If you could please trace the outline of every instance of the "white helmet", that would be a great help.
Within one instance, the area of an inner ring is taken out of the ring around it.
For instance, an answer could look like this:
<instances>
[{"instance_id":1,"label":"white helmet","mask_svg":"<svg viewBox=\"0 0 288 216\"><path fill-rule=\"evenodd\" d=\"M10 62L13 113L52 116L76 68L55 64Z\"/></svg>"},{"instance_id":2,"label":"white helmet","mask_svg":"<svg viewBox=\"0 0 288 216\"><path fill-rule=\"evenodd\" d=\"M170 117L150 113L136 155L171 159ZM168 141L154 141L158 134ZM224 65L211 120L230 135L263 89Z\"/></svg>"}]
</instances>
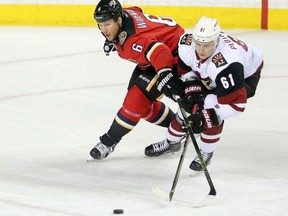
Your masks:
<instances>
[{"instance_id":1,"label":"white helmet","mask_svg":"<svg viewBox=\"0 0 288 216\"><path fill-rule=\"evenodd\" d=\"M193 39L200 42L206 42L217 41L219 36L220 31L220 27L217 20L213 18L209 18L204 16L200 18L194 27L193 32Z\"/></svg>"}]
</instances>

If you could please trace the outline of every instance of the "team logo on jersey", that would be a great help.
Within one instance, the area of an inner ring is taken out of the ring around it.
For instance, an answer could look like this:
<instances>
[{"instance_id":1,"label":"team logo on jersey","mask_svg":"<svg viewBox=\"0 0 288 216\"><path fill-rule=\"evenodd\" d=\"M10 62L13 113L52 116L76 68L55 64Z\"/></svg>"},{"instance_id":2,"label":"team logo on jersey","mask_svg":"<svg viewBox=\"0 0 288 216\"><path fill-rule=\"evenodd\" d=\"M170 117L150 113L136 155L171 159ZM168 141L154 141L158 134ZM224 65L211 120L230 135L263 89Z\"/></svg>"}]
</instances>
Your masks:
<instances>
[{"instance_id":1,"label":"team logo on jersey","mask_svg":"<svg viewBox=\"0 0 288 216\"><path fill-rule=\"evenodd\" d=\"M208 77L204 78L201 78L201 81L205 87L209 90L213 90L214 88L215 87L211 86L212 80Z\"/></svg>"},{"instance_id":2,"label":"team logo on jersey","mask_svg":"<svg viewBox=\"0 0 288 216\"><path fill-rule=\"evenodd\" d=\"M119 34L119 41L120 45L123 45L127 37L127 32L123 31Z\"/></svg>"},{"instance_id":3,"label":"team logo on jersey","mask_svg":"<svg viewBox=\"0 0 288 216\"><path fill-rule=\"evenodd\" d=\"M192 38L193 40L192 34L187 34L183 36L180 42L180 44L187 45L191 45L192 43Z\"/></svg>"},{"instance_id":4,"label":"team logo on jersey","mask_svg":"<svg viewBox=\"0 0 288 216\"><path fill-rule=\"evenodd\" d=\"M212 59L212 61L218 69L220 67L227 64L227 62L225 58L224 57L220 51L219 53L217 53Z\"/></svg>"}]
</instances>

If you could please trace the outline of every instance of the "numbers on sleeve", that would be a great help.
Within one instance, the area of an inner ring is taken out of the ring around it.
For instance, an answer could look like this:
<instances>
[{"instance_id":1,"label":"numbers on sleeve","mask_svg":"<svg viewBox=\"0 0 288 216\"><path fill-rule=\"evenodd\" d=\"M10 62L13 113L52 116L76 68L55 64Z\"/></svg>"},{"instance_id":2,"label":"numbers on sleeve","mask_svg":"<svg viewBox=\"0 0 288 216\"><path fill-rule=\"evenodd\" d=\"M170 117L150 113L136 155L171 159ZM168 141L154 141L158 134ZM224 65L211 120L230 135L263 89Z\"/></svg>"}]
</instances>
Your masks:
<instances>
[{"instance_id":1,"label":"numbers on sleeve","mask_svg":"<svg viewBox=\"0 0 288 216\"><path fill-rule=\"evenodd\" d=\"M147 19L152 22L157 23L164 24L170 26L175 26L177 25L176 21L173 20L173 19L169 17L165 17L153 16L149 14L144 14L144 15L146 18Z\"/></svg>"},{"instance_id":2,"label":"numbers on sleeve","mask_svg":"<svg viewBox=\"0 0 288 216\"><path fill-rule=\"evenodd\" d=\"M235 86L235 83L232 75L231 73L227 76L229 77L221 77L220 80L224 88L227 89L231 87L229 86Z\"/></svg>"},{"instance_id":3,"label":"numbers on sleeve","mask_svg":"<svg viewBox=\"0 0 288 216\"><path fill-rule=\"evenodd\" d=\"M137 52L140 52L141 53L143 48L144 47L138 44L134 43L133 45L132 43L132 49Z\"/></svg>"}]
</instances>

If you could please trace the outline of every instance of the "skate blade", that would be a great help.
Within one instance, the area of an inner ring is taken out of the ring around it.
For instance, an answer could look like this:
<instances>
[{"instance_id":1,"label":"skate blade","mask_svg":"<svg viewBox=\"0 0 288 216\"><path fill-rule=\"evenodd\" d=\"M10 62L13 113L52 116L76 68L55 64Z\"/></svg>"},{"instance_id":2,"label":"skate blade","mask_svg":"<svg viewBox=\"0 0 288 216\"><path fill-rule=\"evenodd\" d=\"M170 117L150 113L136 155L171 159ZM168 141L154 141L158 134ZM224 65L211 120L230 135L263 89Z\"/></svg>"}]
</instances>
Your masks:
<instances>
[{"instance_id":1,"label":"skate blade","mask_svg":"<svg viewBox=\"0 0 288 216\"><path fill-rule=\"evenodd\" d=\"M191 170L190 175L190 177L194 177L198 176L203 173L202 169L201 171L197 171Z\"/></svg>"},{"instance_id":2,"label":"skate blade","mask_svg":"<svg viewBox=\"0 0 288 216\"><path fill-rule=\"evenodd\" d=\"M176 152L170 152L164 153L159 155L151 156L144 155L144 158L159 158L168 157L172 157L176 155L176 156L180 154L181 152L182 151L178 151Z\"/></svg>"},{"instance_id":3,"label":"skate blade","mask_svg":"<svg viewBox=\"0 0 288 216\"><path fill-rule=\"evenodd\" d=\"M86 161L87 162L91 162L96 160L90 156Z\"/></svg>"}]
</instances>

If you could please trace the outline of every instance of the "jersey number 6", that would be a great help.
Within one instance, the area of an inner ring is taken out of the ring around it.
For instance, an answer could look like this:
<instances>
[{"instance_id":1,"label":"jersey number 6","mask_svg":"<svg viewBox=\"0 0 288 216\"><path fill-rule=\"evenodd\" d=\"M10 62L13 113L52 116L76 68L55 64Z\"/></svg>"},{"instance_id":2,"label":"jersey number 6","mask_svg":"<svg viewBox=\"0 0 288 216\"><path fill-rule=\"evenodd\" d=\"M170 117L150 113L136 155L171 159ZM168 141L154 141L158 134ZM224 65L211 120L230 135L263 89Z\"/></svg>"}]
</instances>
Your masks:
<instances>
[{"instance_id":1,"label":"jersey number 6","mask_svg":"<svg viewBox=\"0 0 288 216\"><path fill-rule=\"evenodd\" d=\"M173 19L169 17L165 17L153 16L148 14L144 14L144 15L146 18L147 19L152 22L156 23L163 24L170 26L176 26L177 24Z\"/></svg>"},{"instance_id":2,"label":"jersey number 6","mask_svg":"<svg viewBox=\"0 0 288 216\"><path fill-rule=\"evenodd\" d=\"M143 47L141 45L133 43L135 44L132 45L132 49L137 52L140 52L141 54Z\"/></svg>"}]
</instances>

